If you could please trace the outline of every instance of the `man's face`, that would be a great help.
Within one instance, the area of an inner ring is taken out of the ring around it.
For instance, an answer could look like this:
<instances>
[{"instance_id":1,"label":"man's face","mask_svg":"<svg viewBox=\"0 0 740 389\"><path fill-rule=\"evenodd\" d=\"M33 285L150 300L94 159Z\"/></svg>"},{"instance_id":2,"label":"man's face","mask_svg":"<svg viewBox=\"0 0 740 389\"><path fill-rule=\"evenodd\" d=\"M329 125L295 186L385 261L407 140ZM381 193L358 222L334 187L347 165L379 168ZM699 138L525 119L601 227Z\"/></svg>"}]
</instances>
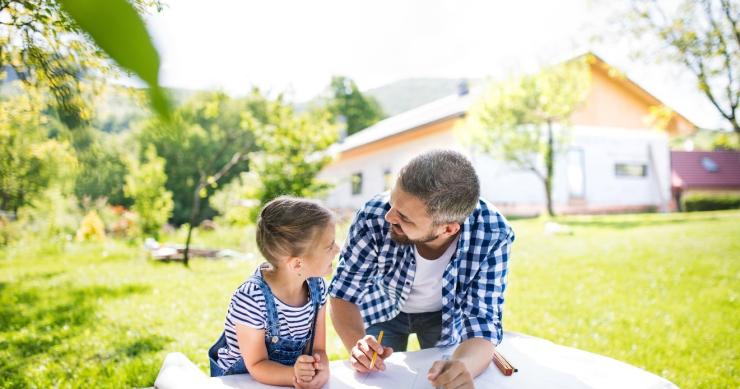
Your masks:
<instances>
[{"instance_id":1,"label":"man's face","mask_svg":"<svg viewBox=\"0 0 740 389\"><path fill-rule=\"evenodd\" d=\"M385 220L391 223L391 238L396 242L401 244L426 243L434 240L439 236L440 232L438 232L439 226L434 226L432 219L427 213L425 204L418 198L404 191L396 184L391 191L390 200L391 209L385 214Z\"/></svg>"}]
</instances>

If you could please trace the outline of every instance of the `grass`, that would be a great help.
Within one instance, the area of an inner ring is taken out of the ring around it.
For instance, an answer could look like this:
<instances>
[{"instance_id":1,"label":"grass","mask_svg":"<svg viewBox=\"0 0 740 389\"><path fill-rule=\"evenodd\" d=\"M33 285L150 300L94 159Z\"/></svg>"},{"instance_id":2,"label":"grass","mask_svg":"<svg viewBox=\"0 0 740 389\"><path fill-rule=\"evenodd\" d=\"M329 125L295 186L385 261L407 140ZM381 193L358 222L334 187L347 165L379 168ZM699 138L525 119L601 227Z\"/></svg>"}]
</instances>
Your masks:
<instances>
[{"instance_id":1,"label":"grass","mask_svg":"<svg viewBox=\"0 0 740 389\"><path fill-rule=\"evenodd\" d=\"M556 221L571 227L572 235L544 235L542 219L512 221L517 235L510 266L504 324L506 330L529 334L619 359L665 377L683 388L740 387L740 302L740 211L664 214L560 218ZM189 270L178 264L160 264L147 259L140 247L116 241L93 244L39 244L32 247L14 246L0 252L0 387L118 387L151 386L167 352L181 351L207 372L206 350L221 332L230 293L251 273L256 261L194 259ZM251 229L226 229L213 232L196 232L195 244L254 251ZM331 328L328 345L332 359L347 356Z\"/></svg>"}]
</instances>

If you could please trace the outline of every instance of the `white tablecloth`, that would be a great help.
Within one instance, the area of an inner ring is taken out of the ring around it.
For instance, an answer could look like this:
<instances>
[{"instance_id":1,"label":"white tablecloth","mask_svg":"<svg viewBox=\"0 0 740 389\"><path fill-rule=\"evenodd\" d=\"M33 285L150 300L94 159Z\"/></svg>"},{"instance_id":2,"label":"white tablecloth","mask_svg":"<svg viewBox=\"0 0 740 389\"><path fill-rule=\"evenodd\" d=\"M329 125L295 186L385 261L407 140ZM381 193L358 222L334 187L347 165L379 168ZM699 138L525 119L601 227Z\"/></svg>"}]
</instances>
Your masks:
<instances>
[{"instance_id":1,"label":"white tablecloth","mask_svg":"<svg viewBox=\"0 0 740 389\"><path fill-rule=\"evenodd\" d=\"M625 363L606 357L572 348L561 346L539 338L507 332L498 349L519 371L511 376L504 376L493 364L475 380L477 388L521 388L596 388L677 389L675 385L665 379ZM454 351L454 347L445 349L434 348L415 352L395 353L386 361L386 371L369 374L361 374L354 372L346 361L334 361L330 363L331 379L325 387L330 389L359 388L376 388L411 389L432 388L426 378L427 372L433 361L450 354ZM213 378L208 377L181 353L171 353L167 357L155 382L155 387L163 389L182 388L276 388L255 382L248 374Z\"/></svg>"}]
</instances>

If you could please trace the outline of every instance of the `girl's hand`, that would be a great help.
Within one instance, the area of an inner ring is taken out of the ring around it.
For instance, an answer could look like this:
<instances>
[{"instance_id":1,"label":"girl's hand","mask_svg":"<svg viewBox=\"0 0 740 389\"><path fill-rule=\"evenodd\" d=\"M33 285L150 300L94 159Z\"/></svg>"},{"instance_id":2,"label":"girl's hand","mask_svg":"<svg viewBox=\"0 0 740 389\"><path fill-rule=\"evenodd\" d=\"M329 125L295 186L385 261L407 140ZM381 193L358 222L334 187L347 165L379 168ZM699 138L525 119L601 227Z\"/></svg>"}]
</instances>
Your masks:
<instances>
[{"instance_id":1,"label":"girl's hand","mask_svg":"<svg viewBox=\"0 0 740 389\"><path fill-rule=\"evenodd\" d=\"M294 371L295 381L299 383L307 383L311 381L316 374L316 367L318 364L317 354L314 356L302 355L298 357L294 366Z\"/></svg>"},{"instance_id":2,"label":"girl's hand","mask_svg":"<svg viewBox=\"0 0 740 389\"><path fill-rule=\"evenodd\" d=\"M312 366L315 370L315 374L310 381L307 382L300 379L298 376L294 377L294 387L300 389L318 389L323 387L329 380L329 363L328 358L317 353L313 357L313 361Z\"/></svg>"}]
</instances>

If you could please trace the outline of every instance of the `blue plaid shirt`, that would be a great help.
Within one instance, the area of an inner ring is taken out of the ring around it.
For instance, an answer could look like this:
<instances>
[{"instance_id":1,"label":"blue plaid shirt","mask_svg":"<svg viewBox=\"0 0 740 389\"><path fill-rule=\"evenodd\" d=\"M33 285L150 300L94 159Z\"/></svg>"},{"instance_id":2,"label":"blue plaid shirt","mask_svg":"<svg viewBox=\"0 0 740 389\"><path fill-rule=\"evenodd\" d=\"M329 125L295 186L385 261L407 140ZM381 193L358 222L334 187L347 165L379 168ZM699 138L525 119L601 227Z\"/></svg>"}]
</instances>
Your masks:
<instances>
[{"instance_id":1,"label":"blue plaid shirt","mask_svg":"<svg viewBox=\"0 0 740 389\"><path fill-rule=\"evenodd\" d=\"M442 331L438 347L454 345L470 338L485 338L497 344L503 339L502 316L503 295L506 285L507 266L514 234L509 224L500 212L482 198L475 209L462 225L456 251L445 270L442 281ZM366 328L376 323L388 321L398 315L412 288L416 267L413 246L397 244L390 237L390 224L383 218L391 208L386 194L371 199L357 214L353 222L335 274L329 288L329 295L358 305Z\"/></svg>"}]
</instances>

